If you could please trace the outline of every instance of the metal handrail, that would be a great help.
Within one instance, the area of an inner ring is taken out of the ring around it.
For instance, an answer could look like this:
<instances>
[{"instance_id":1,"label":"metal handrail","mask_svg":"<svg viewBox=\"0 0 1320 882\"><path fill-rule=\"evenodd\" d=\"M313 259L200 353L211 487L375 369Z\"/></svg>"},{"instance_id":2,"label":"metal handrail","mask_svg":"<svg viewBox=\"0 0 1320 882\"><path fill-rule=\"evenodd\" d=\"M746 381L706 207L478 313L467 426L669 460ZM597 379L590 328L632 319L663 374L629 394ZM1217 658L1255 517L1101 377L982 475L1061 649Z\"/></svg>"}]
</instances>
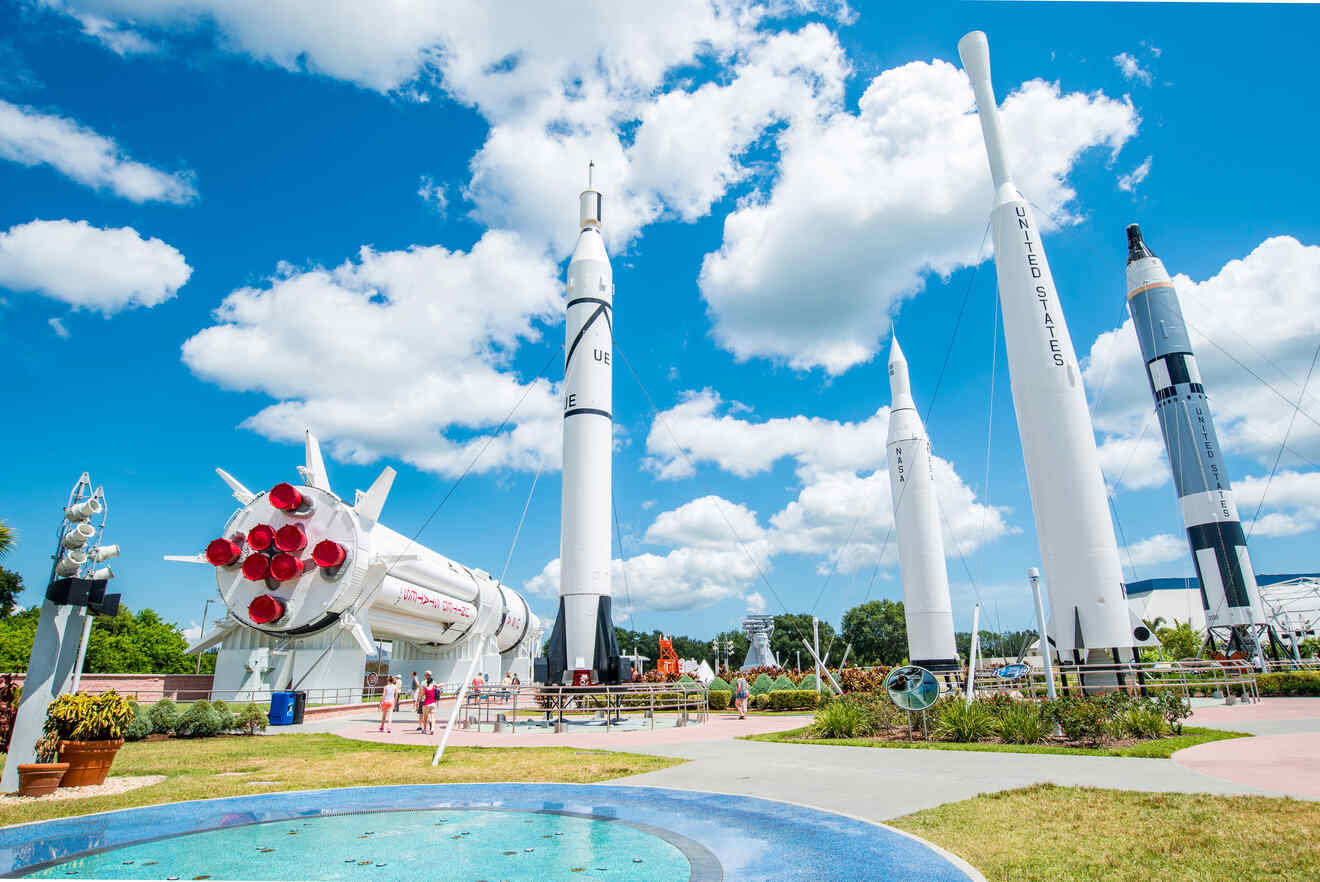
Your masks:
<instances>
[{"instance_id":1,"label":"metal handrail","mask_svg":"<svg viewBox=\"0 0 1320 882\"><path fill-rule=\"evenodd\" d=\"M1054 664L1054 677L1057 694L1082 694L1121 689L1131 692L1144 692L1157 689L1178 689L1189 699L1192 691L1223 690L1238 686L1248 700L1258 700L1257 673L1250 663L1242 660L1213 660L1185 659L1171 662L1133 662L1097 665L1074 664ZM1048 690L1045 671L1033 667L1025 676L1011 680L1000 680L994 676L994 668L978 669L975 690L979 693L1017 692L1032 697L1044 697Z\"/></svg>"}]
</instances>

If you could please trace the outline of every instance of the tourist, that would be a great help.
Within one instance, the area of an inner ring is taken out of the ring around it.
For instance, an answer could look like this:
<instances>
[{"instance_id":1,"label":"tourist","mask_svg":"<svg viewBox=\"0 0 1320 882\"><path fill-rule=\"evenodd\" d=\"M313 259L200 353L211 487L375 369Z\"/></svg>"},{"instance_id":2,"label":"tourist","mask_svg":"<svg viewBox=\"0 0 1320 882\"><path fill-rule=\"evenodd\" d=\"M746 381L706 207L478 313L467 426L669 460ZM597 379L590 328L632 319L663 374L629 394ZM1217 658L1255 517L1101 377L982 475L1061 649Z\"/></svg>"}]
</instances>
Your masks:
<instances>
[{"instance_id":1,"label":"tourist","mask_svg":"<svg viewBox=\"0 0 1320 882\"><path fill-rule=\"evenodd\" d=\"M420 687L420 700L422 716L423 731L429 734L434 734L434 720L439 691L437 685L433 680L431 671L425 671L425 683Z\"/></svg>"},{"instance_id":2,"label":"tourist","mask_svg":"<svg viewBox=\"0 0 1320 882\"><path fill-rule=\"evenodd\" d=\"M423 705L419 679L416 671L412 672L412 694L415 701L417 717L417 723L416 731L424 731L423 720Z\"/></svg>"},{"instance_id":3,"label":"tourist","mask_svg":"<svg viewBox=\"0 0 1320 882\"><path fill-rule=\"evenodd\" d=\"M520 679L516 673L511 673L511 686L514 688L520 688Z\"/></svg>"},{"instance_id":4,"label":"tourist","mask_svg":"<svg viewBox=\"0 0 1320 882\"><path fill-rule=\"evenodd\" d=\"M391 731L392 714L398 699L399 689L399 677L391 676L387 680L383 689L380 703L381 713L380 731Z\"/></svg>"},{"instance_id":5,"label":"tourist","mask_svg":"<svg viewBox=\"0 0 1320 882\"><path fill-rule=\"evenodd\" d=\"M741 676L736 680L735 691L735 700L736 708L739 714L739 719L745 719L748 709L748 704L750 693L750 689L747 680Z\"/></svg>"},{"instance_id":6,"label":"tourist","mask_svg":"<svg viewBox=\"0 0 1320 882\"><path fill-rule=\"evenodd\" d=\"M513 685L513 680L514 676L512 671L510 671L505 674L503 681L503 685L506 689Z\"/></svg>"}]
</instances>

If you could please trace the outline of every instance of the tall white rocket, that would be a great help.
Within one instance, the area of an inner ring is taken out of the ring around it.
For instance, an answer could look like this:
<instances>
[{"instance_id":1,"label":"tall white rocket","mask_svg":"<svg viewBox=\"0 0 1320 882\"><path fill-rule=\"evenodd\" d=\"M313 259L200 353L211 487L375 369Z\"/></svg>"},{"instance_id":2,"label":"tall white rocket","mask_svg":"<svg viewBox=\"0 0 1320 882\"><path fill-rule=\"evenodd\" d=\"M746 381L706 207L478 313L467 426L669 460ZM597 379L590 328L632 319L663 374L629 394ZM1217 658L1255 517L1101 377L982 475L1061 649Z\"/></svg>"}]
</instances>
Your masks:
<instances>
[{"instance_id":1,"label":"tall white rocket","mask_svg":"<svg viewBox=\"0 0 1320 882\"><path fill-rule=\"evenodd\" d=\"M887 450L892 503L896 525L910 663L935 671L957 670L959 666L957 655L943 540L933 474L929 440L911 394L908 366L895 335L892 341L889 362L891 397Z\"/></svg>"},{"instance_id":2,"label":"tall white rocket","mask_svg":"<svg viewBox=\"0 0 1320 882\"><path fill-rule=\"evenodd\" d=\"M568 267L564 390L560 608L547 651L548 679L559 683L565 672L589 671L592 682L618 682L618 645L614 635L611 611L612 410L613 273L601 234L603 195L590 187L580 194L580 234Z\"/></svg>"},{"instance_id":3,"label":"tall white rocket","mask_svg":"<svg viewBox=\"0 0 1320 882\"><path fill-rule=\"evenodd\" d=\"M1125 597L1119 555L1079 366L1033 213L1011 178L999 115L991 84L988 45L984 32L972 31L958 42L959 53L974 91L995 191L991 218L998 283L1013 398L1051 608L1052 636L1059 651L1074 651L1093 662L1111 661L1109 651L1145 642L1136 637Z\"/></svg>"}]
</instances>

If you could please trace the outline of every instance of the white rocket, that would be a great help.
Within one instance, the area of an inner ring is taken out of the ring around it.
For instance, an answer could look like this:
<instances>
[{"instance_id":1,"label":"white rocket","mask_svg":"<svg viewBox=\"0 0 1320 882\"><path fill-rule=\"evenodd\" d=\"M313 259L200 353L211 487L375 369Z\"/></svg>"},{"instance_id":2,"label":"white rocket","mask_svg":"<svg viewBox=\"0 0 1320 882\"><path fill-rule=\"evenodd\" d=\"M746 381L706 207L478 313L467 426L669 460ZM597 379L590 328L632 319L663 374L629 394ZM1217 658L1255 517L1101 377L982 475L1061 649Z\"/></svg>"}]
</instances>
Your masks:
<instances>
[{"instance_id":1,"label":"white rocket","mask_svg":"<svg viewBox=\"0 0 1320 882\"><path fill-rule=\"evenodd\" d=\"M988 46L984 32L972 31L958 42L959 53L974 91L995 191L991 218L998 283L1012 392L1051 609L1052 633L1056 650L1075 652L1074 659L1098 663L1113 662L1112 651L1145 643L1134 634L1134 622L1125 599L1119 555L1079 366L1031 208L1011 179L998 110L991 85Z\"/></svg>"},{"instance_id":2,"label":"white rocket","mask_svg":"<svg viewBox=\"0 0 1320 882\"><path fill-rule=\"evenodd\" d=\"M254 493L223 470L216 469L241 505L201 555L165 559L210 564L215 570L219 593L230 615L224 624L189 648L197 652L222 642L235 628L248 628L274 638L298 638L338 630L346 631L367 656L376 655L375 639L398 639L441 647L455 646L472 638L491 638L497 651L505 656L540 641L540 623L520 594L495 582L486 572L465 567L385 527L378 519L396 473L388 466L365 494L359 490L353 505L346 503L332 492L316 437L306 434L306 467L299 467L303 484L280 483L265 493Z\"/></svg>"},{"instance_id":3,"label":"white rocket","mask_svg":"<svg viewBox=\"0 0 1320 882\"><path fill-rule=\"evenodd\" d=\"M559 609L546 651L548 682L559 683L568 671L575 679L589 678L591 682L618 682L620 678L618 650L611 613L612 409L613 292L612 271L601 233L603 195L590 186L580 194L580 234L567 271L566 343L565 354L561 534L561 581Z\"/></svg>"},{"instance_id":4,"label":"white rocket","mask_svg":"<svg viewBox=\"0 0 1320 882\"><path fill-rule=\"evenodd\" d=\"M895 335L892 341L889 362L891 401L887 446L891 494L896 525L910 663L936 672L959 669L944 549L932 467L929 440L911 395L908 366Z\"/></svg>"}]
</instances>

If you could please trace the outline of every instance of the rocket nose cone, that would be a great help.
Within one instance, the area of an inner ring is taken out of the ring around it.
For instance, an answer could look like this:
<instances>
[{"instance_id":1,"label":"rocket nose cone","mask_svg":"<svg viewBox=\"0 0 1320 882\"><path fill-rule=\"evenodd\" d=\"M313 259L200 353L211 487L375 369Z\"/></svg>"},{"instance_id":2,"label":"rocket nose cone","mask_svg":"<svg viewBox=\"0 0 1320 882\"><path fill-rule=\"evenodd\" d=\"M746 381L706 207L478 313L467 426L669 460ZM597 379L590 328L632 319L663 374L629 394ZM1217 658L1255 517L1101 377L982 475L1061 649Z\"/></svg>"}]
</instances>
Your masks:
<instances>
[{"instance_id":1,"label":"rocket nose cone","mask_svg":"<svg viewBox=\"0 0 1320 882\"><path fill-rule=\"evenodd\" d=\"M1138 224L1134 223L1127 226L1126 230L1129 250L1128 264L1132 263L1145 258L1155 257L1154 253L1147 247Z\"/></svg>"},{"instance_id":2,"label":"rocket nose cone","mask_svg":"<svg viewBox=\"0 0 1320 882\"><path fill-rule=\"evenodd\" d=\"M905 363L906 359L900 347L896 334L893 334L891 338L891 348L888 362L891 366L897 363Z\"/></svg>"}]
</instances>

